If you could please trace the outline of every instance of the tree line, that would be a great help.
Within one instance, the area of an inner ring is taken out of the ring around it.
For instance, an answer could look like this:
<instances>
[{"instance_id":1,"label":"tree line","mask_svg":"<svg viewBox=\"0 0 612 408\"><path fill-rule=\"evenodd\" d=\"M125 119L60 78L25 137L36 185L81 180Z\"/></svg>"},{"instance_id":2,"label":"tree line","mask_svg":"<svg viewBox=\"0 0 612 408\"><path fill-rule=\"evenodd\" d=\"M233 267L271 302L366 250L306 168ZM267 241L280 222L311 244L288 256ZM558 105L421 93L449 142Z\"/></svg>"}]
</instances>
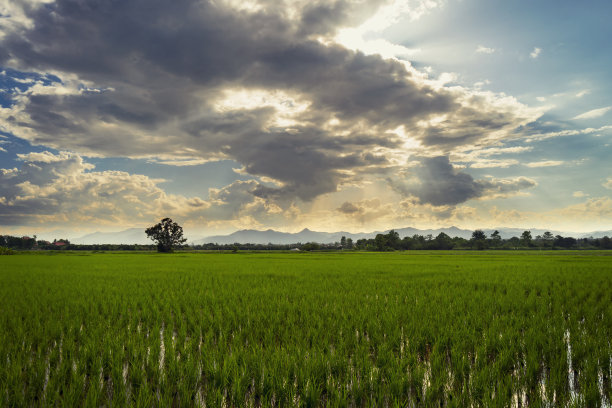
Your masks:
<instances>
[{"instance_id":1,"label":"tree line","mask_svg":"<svg viewBox=\"0 0 612 408\"><path fill-rule=\"evenodd\" d=\"M497 249L501 250L520 249L612 249L612 239L606 236L601 238L581 238L565 237L558 235L554 236L550 233L532 237L530 232L526 231L519 237L514 237L507 239L502 239L497 231L488 236L481 230L474 231L471 238L452 237L442 232L436 236L428 235L414 235L401 238L396 231L392 230L385 234L377 234L374 238L354 240L344 237L339 242L329 243L320 243L310 242L306 243L280 244L269 243L265 244L243 243L223 244L213 243L182 245L176 245L175 249L184 250L230 251L262 251L287 250L298 249L304 251L355 250L366 251L421 250L448 250L453 249L472 250ZM84 245L71 243L66 239L55 240L51 242L28 237L20 237L5 235L0 235L0 247L18 250L67 250L112 251L116 250L129 251L152 251L158 249L158 245L124 244L92 244Z\"/></svg>"},{"instance_id":2,"label":"tree line","mask_svg":"<svg viewBox=\"0 0 612 408\"><path fill-rule=\"evenodd\" d=\"M73 245L66 239L55 240L51 242L28 237L0 236L0 248L5 249L31 250L35 249L58 250L150 250L156 247L159 252L171 252L176 248L199 250L230 250L234 252L241 250L303 250L307 251L318 250L355 250L378 251L411 250L490 249L612 249L612 239L606 236L602 238L581 238L565 237L546 232L533 238L530 231L526 230L518 237L502 239L500 232L496 230L488 236L481 230L475 230L469 239L458 237L452 238L444 232L439 233L435 238L431 235L424 236L416 234L411 237L400 238L398 231L392 230L385 234L380 233L370 239L359 239L354 243L352 239L342 236L341 240L332 244L321 244L316 242L287 244L221 244L186 245L182 227L168 218L163 218L161 222L145 230L146 235L154 241L157 245L114 245L110 244L90 245Z\"/></svg>"},{"instance_id":3,"label":"tree line","mask_svg":"<svg viewBox=\"0 0 612 408\"><path fill-rule=\"evenodd\" d=\"M503 239L497 230L487 236L483 230L475 230L470 239L458 237L451 237L442 231L435 238L431 235L424 236L416 234L411 237L407 236L401 239L396 231L392 230L385 234L377 234L375 238L357 240L354 247L359 250L383 251L398 250L435 250L468 249L482 250L487 249L612 249L612 239L606 236L602 238L582 238L564 237L560 235L554 236L549 232L533 237L530 231L524 231L520 237L514 237L507 239Z\"/></svg>"},{"instance_id":4,"label":"tree line","mask_svg":"<svg viewBox=\"0 0 612 408\"><path fill-rule=\"evenodd\" d=\"M0 247L16 250L47 250L51 251L68 250L108 251L117 250L122 250L126 251L137 250L152 250L156 248L156 245L126 244L73 244L67 239L55 239L52 241L38 240L34 237L20 236L0 235Z\"/></svg>"}]
</instances>

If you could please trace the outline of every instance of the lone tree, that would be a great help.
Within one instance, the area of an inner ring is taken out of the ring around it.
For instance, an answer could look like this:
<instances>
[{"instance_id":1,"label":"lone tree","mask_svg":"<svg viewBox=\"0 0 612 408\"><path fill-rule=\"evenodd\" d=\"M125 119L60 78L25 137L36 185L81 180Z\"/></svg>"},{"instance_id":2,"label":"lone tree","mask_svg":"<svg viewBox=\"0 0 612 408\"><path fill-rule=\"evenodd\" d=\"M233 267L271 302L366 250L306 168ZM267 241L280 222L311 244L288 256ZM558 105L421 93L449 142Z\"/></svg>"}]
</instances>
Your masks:
<instances>
[{"instance_id":1,"label":"lone tree","mask_svg":"<svg viewBox=\"0 0 612 408\"><path fill-rule=\"evenodd\" d=\"M158 252L173 252L172 246L179 245L187 241L187 239L183 237L183 228L169 218L163 218L161 222L145 230L146 235L157 243Z\"/></svg>"}]
</instances>

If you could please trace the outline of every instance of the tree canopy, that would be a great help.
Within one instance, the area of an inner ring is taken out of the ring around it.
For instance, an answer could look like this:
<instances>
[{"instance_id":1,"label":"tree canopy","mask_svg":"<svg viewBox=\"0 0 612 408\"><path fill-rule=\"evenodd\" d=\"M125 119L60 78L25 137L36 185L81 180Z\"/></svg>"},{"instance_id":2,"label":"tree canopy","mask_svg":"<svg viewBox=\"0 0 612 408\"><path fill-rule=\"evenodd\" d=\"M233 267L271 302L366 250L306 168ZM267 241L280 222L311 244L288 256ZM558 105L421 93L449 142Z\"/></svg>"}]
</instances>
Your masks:
<instances>
[{"instance_id":1,"label":"tree canopy","mask_svg":"<svg viewBox=\"0 0 612 408\"><path fill-rule=\"evenodd\" d=\"M183 238L183 228L169 218L163 218L161 222L145 230L146 235L157 243L158 252L173 252L173 246L180 245L186 242L186 238Z\"/></svg>"}]
</instances>

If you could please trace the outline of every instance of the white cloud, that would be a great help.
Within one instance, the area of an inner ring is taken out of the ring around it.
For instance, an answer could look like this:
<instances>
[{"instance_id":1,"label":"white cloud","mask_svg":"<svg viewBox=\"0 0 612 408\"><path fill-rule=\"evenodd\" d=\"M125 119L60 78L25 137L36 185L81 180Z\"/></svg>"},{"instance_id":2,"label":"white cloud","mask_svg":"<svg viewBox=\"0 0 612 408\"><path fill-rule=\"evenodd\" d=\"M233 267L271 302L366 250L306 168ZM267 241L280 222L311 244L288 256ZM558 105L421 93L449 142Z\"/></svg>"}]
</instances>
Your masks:
<instances>
[{"instance_id":1,"label":"white cloud","mask_svg":"<svg viewBox=\"0 0 612 408\"><path fill-rule=\"evenodd\" d=\"M556 166L558 166L564 164L564 161L545 160L547 161L543 161L527 163L524 165L531 168L549 167Z\"/></svg>"},{"instance_id":2,"label":"white cloud","mask_svg":"<svg viewBox=\"0 0 612 408\"><path fill-rule=\"evenodd\" d=\"M399 44L395 44L387 40L379 38L375 39L364 39L364 33L358 29L352 28L340 29L336 37L335 41L351 50L360 51L367 55L371 55L378 54L385 58L393 58L414 56L422 51L417 48L408 48Z\"/></svg>"},{"instance_id":3,"label":"white cloud","mask_svg":"<svg viewBox=\"0 0 612 408\"><path fill-rule=\"evenodd\" d=\"M35 0L7 1L0 1L0 41L5 36L11 33L19 32L32 27L34 23L27 15L25 10L38 4L50 3L55 0Z\"/></svg>"},{"instance_id":4,"label":"white cloud","mask_svg":"<svg viewBox=\"0 0 612 408\"><path fill-rule=\"evenodd\" d=\"M424 15L437 8L442 7L444 1L438 0L392 0L386 5L378 9L376 13L361 25L359 29L364 32L380 32L403 19L407 17L413 21L420 19Z\"/></svg>"},{"instance_id":5,"label":"white cloud","mask_svg":"<svg viewBox=\"0 0 612 408\"><path fill-rule=\"evenodd\" d=\"M602 184L605 188L610 189L612 190L612 177L608 177Z\"/></svg>"},{"instance_id":6,"label":"white cloud","mask_svg":"<svg viewBox=\"0 0 612 408\"><path fill-rule=\"evenodd\" d=\"M25 154L17 154L18 159L27 163L36 163L40 164L42 163L46 164L55 163L67 163L74 162L83 167L84 170L89 170L94 168L94 166L90 164L84 163L81 158L77 155L73 154L69 152L61 152L57 155L47 151L41 152L32 152Z\"/></svg>"},{"instance_id":7,"label":"white cloud","mask_svg":"<svg viewBox=\"0 0 612 408\"><path fill-rule=\"evenodd\" d=\"M487 79L484 79L486 80L475 82L474 84L474 88L477 90L482 90L483 87L491 84L491 81Z\"/></svg>"},{"instance_id":8,"label":"white cloud","mask_svg":"<svg viewBox=\"0 0 612 408\"><path fill-rule=\"evenodd\" d=\"M608 125L597 128L588 128L573 130L565 130L550 132L534 134L529 136L525 141L528 143L535 141L558 137L564 137L581 135L596 134L612 130L612 125Z\"/></svg>"},{"instance_id":9,"label":"white cloud","mask_svg":"<svg viewBox=\"0 0 612 408\"><path fill-rule=\"evenodd\" d=\"M514 165L518 164L518 160L512 159L497 160L487 159L479 159L470 165L471 168L480 168L478 169L487 168L507 168Z\"/></svg>"},{"instance_id":10,"label":"white cloud","mask_svg":"<svg viewBox=\"0 0 612 408\"><path fill-rule=\"evenodd\" d=\"M581 198L587 196L587 194L586 194L582 191L576 191L571 195L576 198Z\"/></svg>"},{"instance_id":11,"label":"white cloud","mask_svg":"<svg viewBox=\"0 0 612 408\"><path fill-rule=\"evenodd\" d=\"M569 206L558 211L561 214L570 217L595 219L599 219L600 221L612 219L612 199L609 197L601 197L597 198L592 198L583 203Z\"/></svg>"},{"instance_id":12,"label":"white cloud","mask_svg":"<svg viewBox=\"0 0 612 408\"><path fill-rule=\"evenodd\" d=\"M592 92L588 89L586 89L579 92L574 96L577 98L581 98L591 93Z\"/></svg>"},{"instance_id":13,"label":"white cloud","mask_svg":"<svg viewBox=\"0 0 612 408\"><path fill-rule=\"evenodd\" d=\"M515 146L511 147L494 147L477 149L467 152L455 152L451 153L451 160L454 162L472 162L477 163L482 162L483 158L499 155L512 154L519 154L533 150L533 147L529 146ZM516 162L511 164L517 164Z\"/></svg>"},{"instance_id":14,"label":"white cloud","mask_svg":"<svg viewBox=\"0 0 612 408\"><path fill-rule=\"evenodd\" d=\"M589 111L578 115L571 119L574 119L572 120L592 119L597 118L603 116L609 111L612 109L612 105L607 107L595 109Z\"/></svg>"},{"instance_id":15,"label":"white cloud","mask_svg":"<svg viewBox=\"0 0 612 408\"><path fill-rule=\"evenodd\" d=\"M482 45L480 45L476 48L475 52L478 53L487 54L491 54L495 52L496 50L493 48L486 47Z\"/></svg>"},{"instance_id":16,"label":"white cloud","mask_svg":"<svg viewBox=\"0 0 612 408\"><path fill-rule=\"evenodd\" d=\"M379 35L383 30L397 23L403 19L408 19L414 21L419 19L432 10L441 7L444 1L438 0L392 0L385 5L381 7L369 18L356 27L344 27L339 30L334 39L334 41L352 50L357 50L362 52L367 55L377 54L387 58L394 58L412 56L422 50L409 48L402 45L393 43L383 38Z\"/></svg>"},{"instance_id":17,"label":"white cloud","mask_svg":"<svg viewBox=\"0 0 612 408\"><path fill-rule=\"evenodd\" d=\"M136 226L153 221L162 216L169 216L187 223L199 223L200 227L210 224L246 225L246 220L266 223L284 221L289 214L276 204L252 194L259 184L255 181L236 181L222 188L210 189L208 199L166 193L158 185L165 180L119 171L94 171L94 166L86 162L77 154L66 152L57 153L44 152L18 155L23 164L20 169L0 169L0 225L21 225L72 226L87 225L91 228L98 226Z\"/></svg>"},{"instance_id":18,"label":"white cloud","mask_svg":"<svg viewBox=\"0 0 612 408\"><path fill-rule=\"evenodd\" d=\"M186 159L168 160L163 160L153 159L149 162L173 166L183 167L188 166L194 166L199 165L210 162L210 160L204 159L192 159L184 158Z\"/></svg>"},{"instance_id":19,"label":"white cloud","mask_svg":"<svg viewBox=\"0 0 612 408\"><path fill-rule=\"evenodd\" d=\"M97 224L128 222L149 217L156 214L160 207L173 205L174 200L170 198L156 186L161 180L115 171L93 172L93 165L84 162L81 157L73 153L61 152L57 155L47 152L18 155L23 162L21 169L3 170L0 174L0 193L4 199L1 211L3 222L30 224L39 222L63 224L77 224L85 222L93 222Z\"/></svg>"},{"instance_id":20,"label":"white cloud","mask_svg":"<svg viewBox=\"0 0 612 408\"><path fill-rule=\"evenodd\" d=\"M536 46L530 54L530 57L533 59L535 59L539 57L542 51L542 49L537 47Z\"/></svg>"}]
</instances>

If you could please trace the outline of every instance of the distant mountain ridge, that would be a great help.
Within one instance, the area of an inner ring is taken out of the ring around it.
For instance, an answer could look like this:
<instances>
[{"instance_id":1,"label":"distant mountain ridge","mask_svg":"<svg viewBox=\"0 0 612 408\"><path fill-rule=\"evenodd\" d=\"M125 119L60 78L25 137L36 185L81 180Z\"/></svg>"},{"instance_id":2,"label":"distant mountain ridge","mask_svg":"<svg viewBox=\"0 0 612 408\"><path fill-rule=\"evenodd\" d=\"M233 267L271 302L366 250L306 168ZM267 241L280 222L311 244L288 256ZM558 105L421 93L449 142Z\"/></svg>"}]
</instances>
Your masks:
<instances>
[{"instance_id":1,"label":"distant mountain ridge","mask_svg":"<svg viewBox=\"0 0 612 408\"><path fill-rule=\"evenodd\" d=\"M313 242L322 243L329 243L340 242L342 235L353 240L374 238L378 233L386 233L390 230L354 233L346 232L318 232L305 229L297 233L285 233L269 229L264 231L252 230L242 230L226 235L210 236L195 242L199 244L211 243L224 244L242 243L265 244L269 243L276 244L287 244ZM453 226L448 228L430 229L423 230L410 227L394 229L402 238L406 236L412 236L416 234L426 236L430 234L436 237L441 231L452 237L460 237L470 239L473 230L465 230Z\"/></svg>"},{"instance_id":2,"label":"distant mountain ridge","mask_svg":"<svg viewBox=\"0 0 612 408\"><path fill-rule=\"evenodd\" d=\"M265 244L269 243L278 244L291 244L300 242L303 243L309 242L328 243L339 242L342 236L353 239L368 238L373 233L360 233L354 234L346 232L320 232L312 231L306 228L297 233L289 233L281 232L270 229L264 231L254 230L243 230L237 231L228 235L220 235L207 237L197 241L196 244L213 243L223 244L242 243Z\"/></svg>"},{"instance_id":3,"label":"distant mountain ridge","mask_svg":"<svg viewBox=\"0 0 612 408\"><path fill-rule=\"evenodd\" d=\"M324 243L340 242L342 236L356 240L364 238L373 238L379 233L386 233L390 230L353 233L343 231L335 232L323 232L313 231L306 228L299 232L293 233L282 232L270 229L266 230L254 230L250 229L236 231L230 234L210 236L203 238L186 235L189 243L202 244L209 243L226 244L241 243L266 244L270 243L277 244L290 244L311 242ZM123 231L113 232L96 232L79 237L71 239L71 243L88 245L99 244L154 244L146 235L143 228L131 228ZM507 239L514 236L519 237L526 230L530 230L533 238L548 231L554 235L571 236L575 238L612 236L612 230L604 231L597 231L586 233L577 233L531 228L497 228L502 238ZM425 236L430 235L434 237L443 232L451 237L461 237L467 239L471 238L473 230L462 229L452 226L447 228L429 229L420 229L409 227L395 229L401 237L417 235ZM482 229L488 237L496 229Z\"/></svg>"},{"instance_id":4,"label":"distant mountain ridge","mask_svg":"<svg viewBox=\"0 0 612 408\"><path fill-rule=\"evenodd\" d=\"M221 244L245 243L262 244L288 244L312 242L325 243L339 242L342 236L353 240L374 238L379 233L386 233L390 230L365 233L333 232L318 232L305 229L297 233L286 233L269 229L264 231L254 230L242 230L226 235L211 236L195 241L196 244L214 243ZM506 239L514 237L520 237L525 230L530 230L533 238L548 231L554 235L571 236L575 238L612 236L612 230L586 233L576 233L541 229L509 228L499 228L495 229L482 229L488 237L496 230L500 231L501 238ZM473 230L461 229L453 226L448 228L428 229L419 229L410 227L394 229L401 237L417 235L425 236L430 235L434 237L443 232L451 237L471 238Z\"/></svg>"},{"instance_id":5,"label":"distant mountain ridge","mask_svg":"<svg viewBox=\"0 0 612 408\"><path fill-rule=\"evenodd\" d=\"M96 232L82 236L77 238L71 239L71 243L84 245L105 244L153 244L153 242L146 236L144 228L131 228L129 229L117 232Z\"/></svg>"}]
</instances>

